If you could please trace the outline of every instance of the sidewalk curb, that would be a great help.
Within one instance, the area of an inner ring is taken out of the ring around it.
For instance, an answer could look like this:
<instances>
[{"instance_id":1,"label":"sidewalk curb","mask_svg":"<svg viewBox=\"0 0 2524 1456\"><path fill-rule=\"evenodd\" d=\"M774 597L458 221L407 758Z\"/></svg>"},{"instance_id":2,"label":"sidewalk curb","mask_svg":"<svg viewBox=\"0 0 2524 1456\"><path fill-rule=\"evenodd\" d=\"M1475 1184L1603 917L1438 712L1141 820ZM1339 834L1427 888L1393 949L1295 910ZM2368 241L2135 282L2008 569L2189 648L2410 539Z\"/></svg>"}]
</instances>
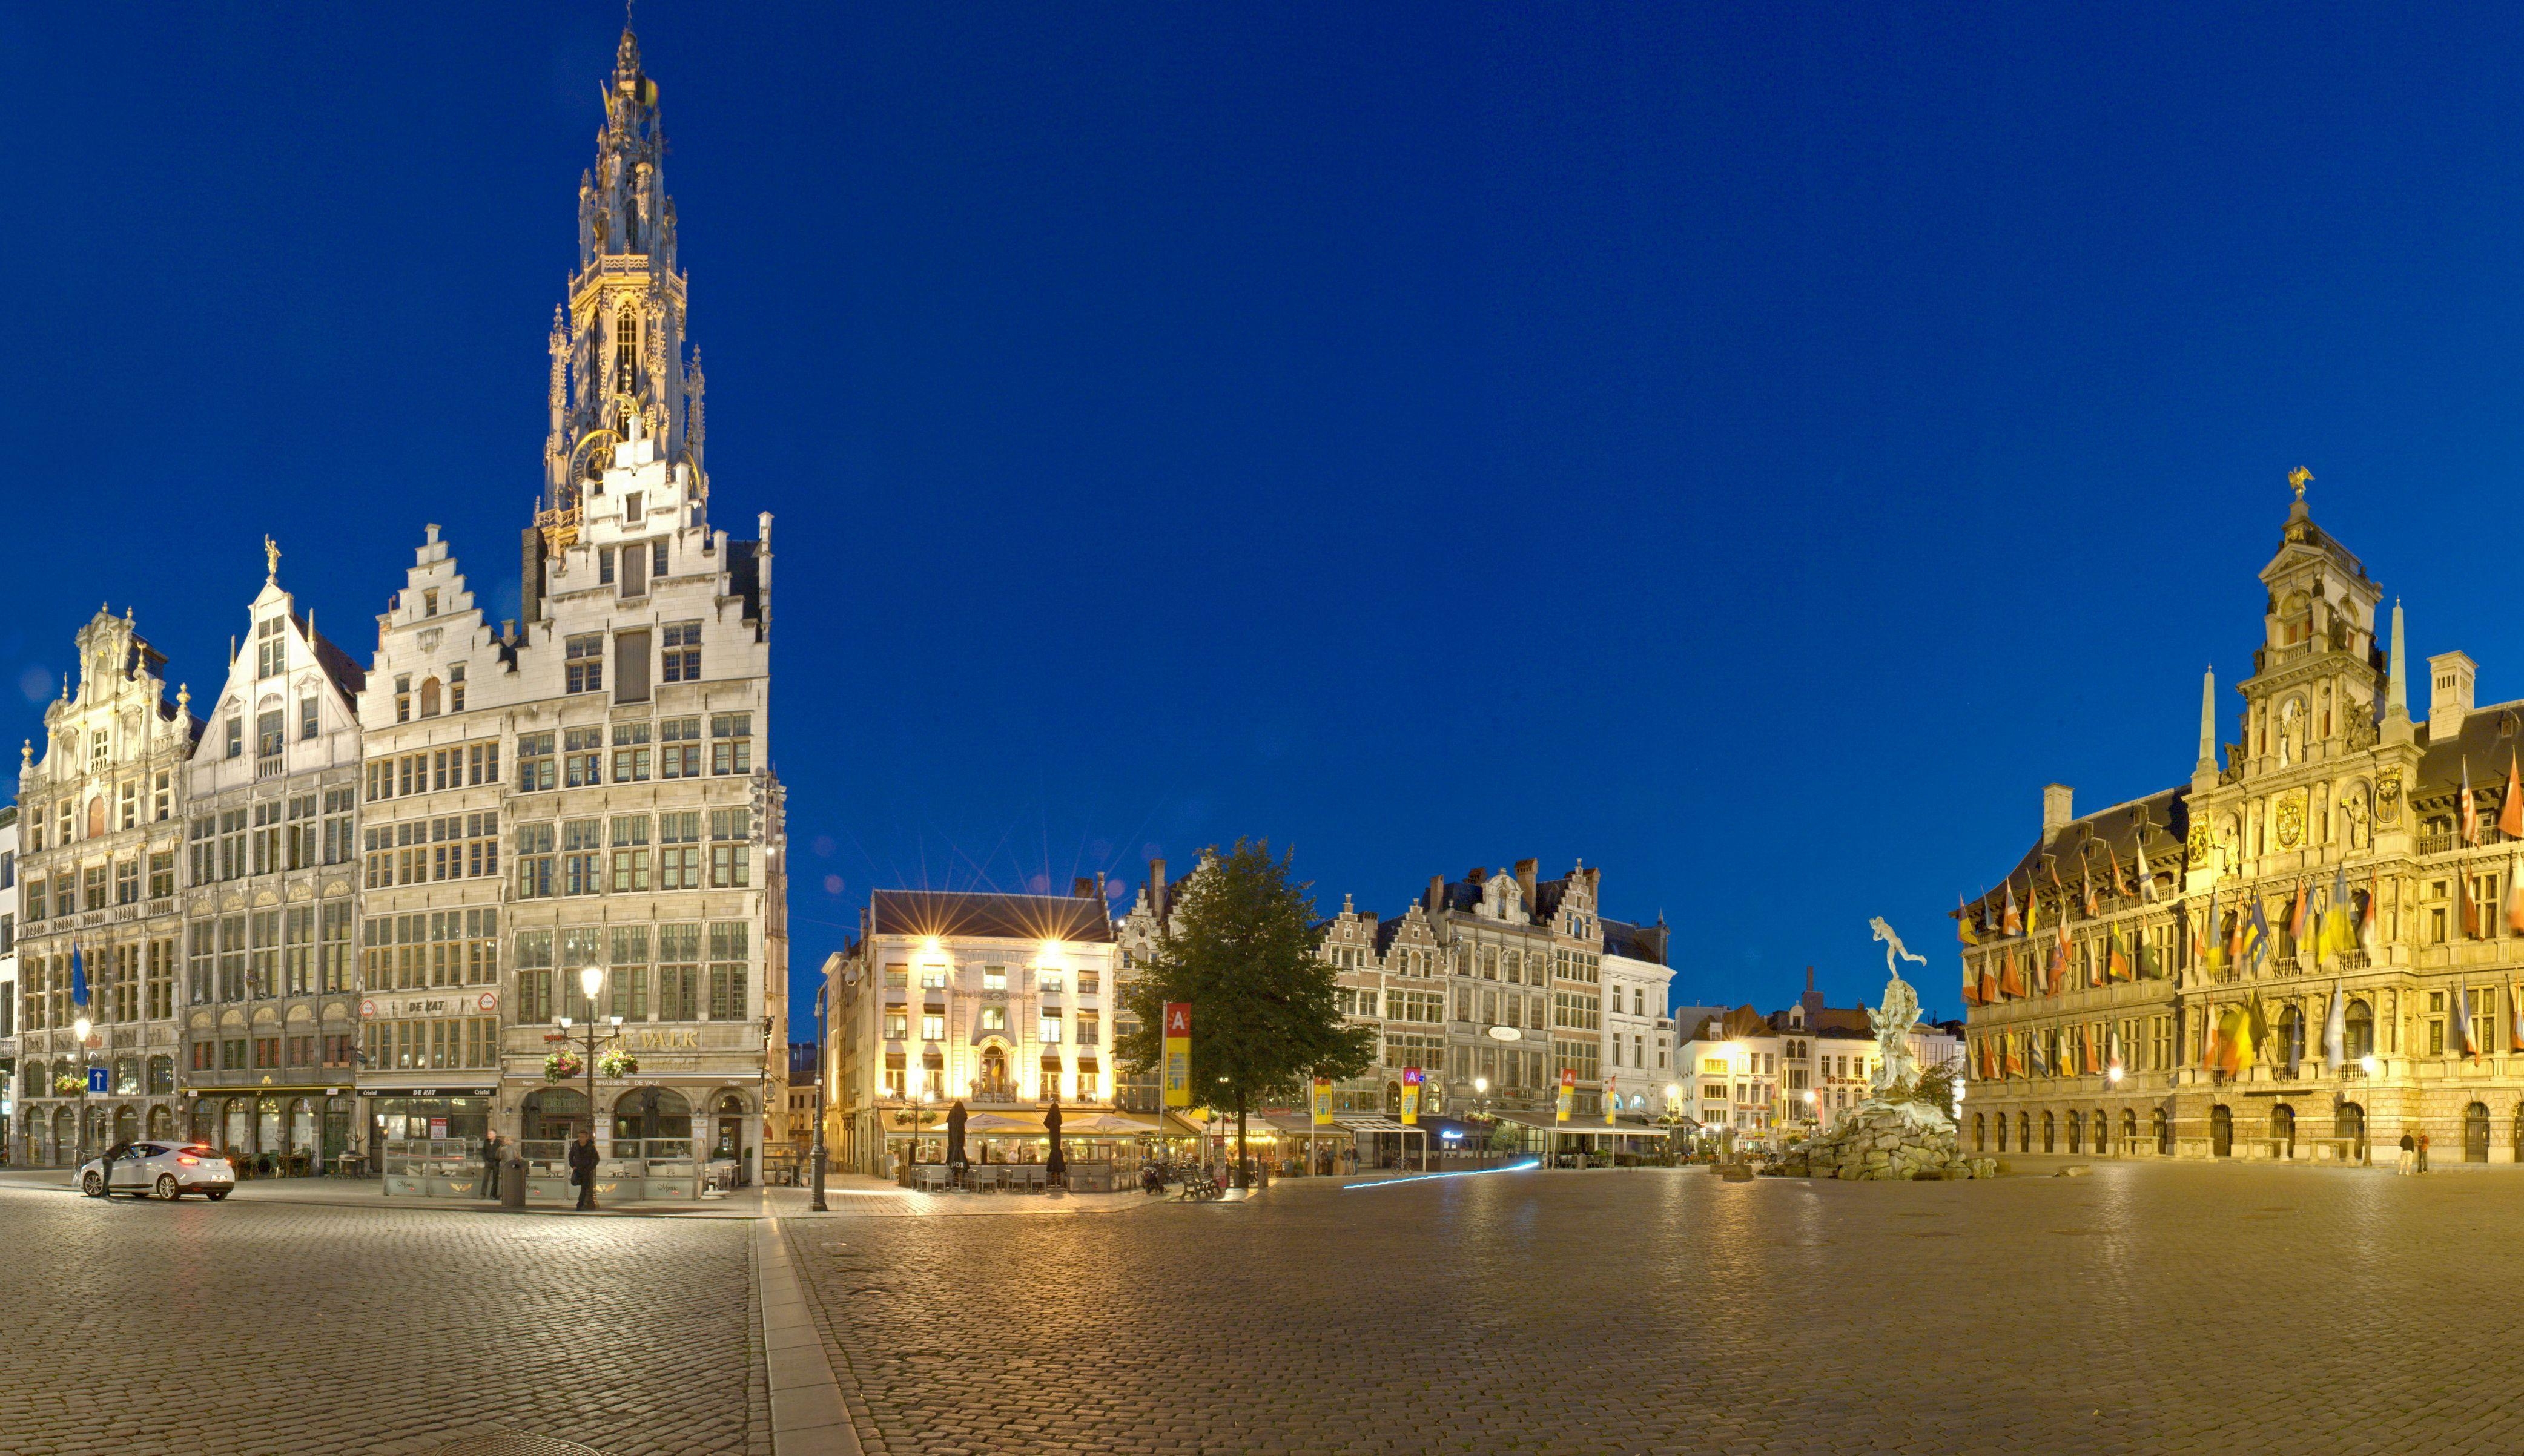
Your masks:
<instances>
[{"instance_id":1,"label":"sidewalk curb","mask_svg":"<svg viewBox=\"0 0 2524 1456\"><path fill-rule=\"evenodd\" d=\"M863 1449L828 1356L824 1335L817 1327L776 1214L757 1220L752 1238L768 1380L774 1456L862 1456Z\"/></svg>"}]
</instances>

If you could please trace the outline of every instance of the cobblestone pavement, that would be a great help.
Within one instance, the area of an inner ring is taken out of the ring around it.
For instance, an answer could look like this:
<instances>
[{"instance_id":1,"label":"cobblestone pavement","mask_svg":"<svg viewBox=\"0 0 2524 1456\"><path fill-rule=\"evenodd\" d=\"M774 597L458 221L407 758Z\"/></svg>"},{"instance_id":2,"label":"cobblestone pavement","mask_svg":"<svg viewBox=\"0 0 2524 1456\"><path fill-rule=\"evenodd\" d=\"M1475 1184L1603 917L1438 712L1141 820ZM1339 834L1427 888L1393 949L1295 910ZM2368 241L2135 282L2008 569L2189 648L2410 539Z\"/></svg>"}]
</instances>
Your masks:
<instances>
[{"instance_id":1,"label":"cobblestone pavement","mask_svg":"<svg viewBox=\"0 0 2524 1456\"><path fill-rule=\"evenodd\" d=\"M1490 1175L1348 1190L1291 1181L1245 1206L1164 1206L1118 1218L782 1221L871 1452L2391 1452L2524 1450L2524 1407L2511 1399L2524 1322L2524 1175L2403 1179L2384 1172L2096 1162L2091 1176L1905 1185L1717 1180L1705 1170Z\"/></svg>"},{"instance_id":2,"label":"cobblestone pavement","mask_svg":"<svg viewBox=\"0 0 2524 1456\"><path fill-rule=\"evenodd\" d=\"M11 1377L0 1384L0 1451L28 1456L80 1452L411 1453L488 1428L560 1437L617 1456L771 1451L746 1222L542 1217L301 1204L100 1201L23 1188L0 1188L7 1274L0 1278L0 1328L9 1332Z\"/></svg>"}]
</instances>

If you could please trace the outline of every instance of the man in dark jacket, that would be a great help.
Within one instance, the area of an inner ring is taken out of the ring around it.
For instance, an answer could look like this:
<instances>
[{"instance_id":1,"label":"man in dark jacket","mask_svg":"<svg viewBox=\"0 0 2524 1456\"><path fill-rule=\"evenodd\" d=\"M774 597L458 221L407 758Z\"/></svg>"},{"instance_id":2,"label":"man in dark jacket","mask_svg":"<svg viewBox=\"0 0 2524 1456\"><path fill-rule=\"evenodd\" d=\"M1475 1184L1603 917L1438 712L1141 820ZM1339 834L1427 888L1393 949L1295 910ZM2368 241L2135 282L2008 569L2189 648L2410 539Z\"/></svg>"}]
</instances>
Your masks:
<instances>
[{"instance_id":1,"label":"man in dark jacket","mask_svg":"<svg viewBox=\"0 0 2524 1456\"><path fill-rule=\"evenodd\" d=\"M481 1196L496 1199L499 1195L500 1173L503 1156L503 1139L495 1131L486 1135L483 1144L482 1153L485 1169Z\"/></svg>"},{"instance_id":2,"label":"man in dark jacket","mask_svg":"<svg viewBox=\"0 0 2524 1456\"><path fill-rule=\"evenodd\" d=\"M591 1132L581 1130L568 1153L571 1180L579 1189L576 1209L595 1209L594 1182L598 1163L598 1152Z\"/></svg>"}]
</instances>

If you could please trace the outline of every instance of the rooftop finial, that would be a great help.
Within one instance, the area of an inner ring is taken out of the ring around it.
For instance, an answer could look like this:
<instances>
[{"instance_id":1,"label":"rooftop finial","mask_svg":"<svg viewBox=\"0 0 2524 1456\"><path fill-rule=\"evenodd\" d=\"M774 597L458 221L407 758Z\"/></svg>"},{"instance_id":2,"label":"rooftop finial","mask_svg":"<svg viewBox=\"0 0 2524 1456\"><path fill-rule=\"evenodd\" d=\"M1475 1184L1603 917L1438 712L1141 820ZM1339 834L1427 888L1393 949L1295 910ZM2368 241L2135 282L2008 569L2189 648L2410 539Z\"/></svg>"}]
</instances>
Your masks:
<instances>
[{"instance_id":1,"label":"rooftop finial","mask_svg":"<svg viewBox=\"0 0 2524 1456\"><path fill-rule=\"evenodd\" d=\"M2297 501L2303 502L2306 495L2306 487L2313 478L2312 473L2306 467L2300 465L2292 470L2288 477Z\"/></svg>"}]
</instances>

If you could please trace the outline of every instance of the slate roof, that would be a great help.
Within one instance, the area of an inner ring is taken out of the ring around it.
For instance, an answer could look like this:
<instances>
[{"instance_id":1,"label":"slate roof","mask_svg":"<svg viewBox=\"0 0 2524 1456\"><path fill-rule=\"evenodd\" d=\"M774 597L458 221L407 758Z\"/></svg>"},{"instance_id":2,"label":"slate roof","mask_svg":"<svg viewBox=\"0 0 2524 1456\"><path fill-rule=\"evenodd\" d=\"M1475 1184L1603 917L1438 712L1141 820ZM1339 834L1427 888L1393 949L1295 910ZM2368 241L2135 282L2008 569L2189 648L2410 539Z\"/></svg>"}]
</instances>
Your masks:
<instances>
[{"instance_id":1,"label":"slate roof","mask_svg":"<svg viewBox=\"0 0 2524 1456\"><path fill-rule=\"evenodd\" d=\"M1113 928L1100 898L950 891L878 890L871 897L873 932L879 935L972 937L1111 943Z\"/></svg>"}]
</instances>

